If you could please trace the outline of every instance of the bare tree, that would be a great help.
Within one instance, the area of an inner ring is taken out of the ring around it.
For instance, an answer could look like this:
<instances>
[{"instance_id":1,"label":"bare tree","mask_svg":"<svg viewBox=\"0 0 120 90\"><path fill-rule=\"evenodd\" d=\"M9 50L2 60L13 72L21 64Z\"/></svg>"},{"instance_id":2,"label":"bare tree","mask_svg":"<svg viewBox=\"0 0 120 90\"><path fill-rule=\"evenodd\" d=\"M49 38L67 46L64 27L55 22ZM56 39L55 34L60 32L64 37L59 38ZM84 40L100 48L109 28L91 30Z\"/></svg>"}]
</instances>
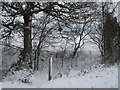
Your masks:
<instances>
[{"instance_id":1,"label":"bare tree","mask_svg":"<svg viewBox=\"0 0 120 90\"><path fill-rule=\"evenodd\" d=\"M119 27L118 29L119 26L116 18L114 15L117 5L113 4L114 3L104 2L103 4L103 2L99 5L101 5L100 9L101 15L100 13L101 17L100 15L101 18L99 18L100 22L96 22L100 24L97 25L96 23L97 26L94 26L96 30L96 34L90 35L91 39L97 44L95 45L98 45L100 51L103 59L102 58L103 63L115 63L117 58L117 48L116 50L117 46L115 45L117 45L115 41L116 41L118 31Z\"/></svg>"},{"instance_id":2,"label":"bare tree","mask_svg":"<svg viewBox=\"0 0 120 90\"><path fill-rule=\"evenodd\" d=\"M32 43L32 33L33 29L32 25L34 22L33 17L36 17L36 15L40 15L39 13L41 13L41 16L47 15L45 16L52 18L53 18L54 22L58 24L58 29L59 31L63 30L64 27L72 28L73 24L78 23L82 24L80 23L83 22L79 20L81 20L81 14L79 13L83 13L82 18L86 18L91 17L91 15L92 13L85 14L87 13L86 10L83 12L81 12L81 9L85 9L91 7L91 10L93 10L97 7L92 7L92 6L97 4L93 2L79 2L73 3L75 2L70 3L62 2L64 3L56 2L20 2L3 2L2 5L3 6L2 9L3 14L2 15L3 17L2 26L6 27L5 28L5 32L3 36L4 37L10 37L12 33L13 35L15 31L20 33L24 35L21 36L23 36L24 48L21 54L22 56L22 62L24 62L31 68L33 68L33 64L36 63L31 60L33 60L32 53L33 48ZM47 34L48 33L53 29L53 26L50 30L50 27L46 33L44 33L47 24L42 25L45 27L41 28L41 34L39 37L39 43L37 46L36 54L37 53L38 53L36 57L40 56L39 55L39 49L42 48L42 44L40 44L44 41ZM78 42L78 44L76 45L75 54L77 50L80 47ZM21 21L19 20L22 19L24 19ZM18 19L19 17L20 19ZM42 20L41 22L43 22ZM80 39L81 41L81 38Z\"/></svg>"}]
</instances>

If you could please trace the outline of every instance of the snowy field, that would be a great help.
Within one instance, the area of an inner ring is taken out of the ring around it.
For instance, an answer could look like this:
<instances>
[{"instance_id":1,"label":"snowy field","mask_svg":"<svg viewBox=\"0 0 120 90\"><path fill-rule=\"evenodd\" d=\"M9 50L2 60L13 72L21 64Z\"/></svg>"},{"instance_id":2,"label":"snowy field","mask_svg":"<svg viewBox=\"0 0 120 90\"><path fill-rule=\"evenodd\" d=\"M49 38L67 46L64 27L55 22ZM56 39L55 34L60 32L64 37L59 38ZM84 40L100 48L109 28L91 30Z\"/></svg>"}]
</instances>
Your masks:
<instances>
[{"instance_id":1,"label":"snowy field","mask_svg":"<svg viewBox=\"0 0 120 90\"><path fill-rule=\"evenodd\" d=\"M80 76L78 71L71 72L71 75L67 77L57 78L50 81L48 81L38 76L40 75L37 74L32 76L31 79L31 83L29 84L25 84L18 81L4 81L3 84L3 88L118 88L118 70L117 66L112 66L114 67L110 67L108 68L102 67L94 68L94 70L93 70L87 74L84 75L84 74L81 75Z\"/></svg>"},{"instance_id":2,"label":"snowy field","mask_svg":"<svg viewBox=\"0 0 120 90\"><path fill-rule=\"evenodd\" d=\"M20 80L23 79L28 75L29 75L29 71L23 70L14 72L14 74L9 73L5 79L4 78L1 86L4 88L118 88L118 67L116 66L109 67L105 67L98 62L100 58L100 53L98 47L94 44L90 42L86 42L84 46L83 48L82 46L82 53L80 53L81 56L75 64L78 65L77 69L70 68L70 72L64 71L69 69L65 66L71 62L68 61L64 62L64 67L58 67L60 66L59 64L60 60L59 59L55 59L57 60L53 62L53 77L51 81L48 81L48 62L46 61L42 62L41 65L43 70L36 71L34 74L29 77L29 83L24 83ZM50 51L55 50L53 51L57 51L60 50L60 46L63 45L65 45L66 42L60 38L60 40L57 38L58 43L54 43L54 47L47 47L46 49ZM72 44L68 44L68 47L66 48L70 48L71 50ZM90 38L88 37L85 38L87 39L85 40L90 41ZM18 44L20 45L19 42ZM10 59L9 61L11 62ZM9 65L8 63L7 66ZM55 41L54 39L53 41ZM6 58L5 60L7 60ZM11 60L13 60L12 58ZM14 60L16 60L15 58ZM90 64L90 68L89 66Z\"/></svg>"},{"instance_id":3,"label":"snowy field","mask_svg":"<svg viewBox=\"0 0 120 90\"><path fill-rule=\"evenodd\" d=\"M111 67L113 68L107 68L106 70L102 69L98 69L98 71L96 68L96 71L90 73L85 75L86 76L77 77L69 78L63 79L65 78L61 79L58 79L54 81L52 81L48 83L42 85L39 87L46 88L44 87L52 88L56 87L57 88L62 88L60 87L67 88L118 88L118 73L117 73L118 71L116 67Z\"/></svg>"}]
</instances>

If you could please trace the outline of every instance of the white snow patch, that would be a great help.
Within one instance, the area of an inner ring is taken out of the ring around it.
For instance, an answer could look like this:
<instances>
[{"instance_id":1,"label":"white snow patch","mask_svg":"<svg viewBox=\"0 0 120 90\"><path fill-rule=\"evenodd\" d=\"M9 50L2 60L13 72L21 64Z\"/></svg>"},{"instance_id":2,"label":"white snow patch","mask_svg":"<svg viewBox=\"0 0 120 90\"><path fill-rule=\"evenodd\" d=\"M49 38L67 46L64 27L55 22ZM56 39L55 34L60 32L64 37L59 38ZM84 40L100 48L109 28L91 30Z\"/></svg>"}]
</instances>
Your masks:
<instances>
[{"instance_id":1,"label":"white snow patch","mask_svg":"<svg viewBox=\"0 0 120 90\"><path fill-rule=\"evenodd\" d=\"M47 74L42 77L39 76L40 73L39 73L35 75L34 74L32 78L31 79L32 83L30 84L24 84L20 82L16 81L14 81L10 82L12 81L7 82L9 81L4 81L3 83L3 87L6 88L118 88L118 67L116 66L112 66L114 67L106 68L100 67L93 70L87 74L78 76L78 71L74 72L76 71L72 72L74 73L73 75L75 76L64 77L51 80L52 81L47 81ZM76 76L75 74L76 72Z\"/></svg>"},{"instance_id":2,"label":"white snow patch","mask_svg":"<svg viewBox=\"0 0 120 90\"><path fill-rule=\"evenodd\" d=\"M90 73L83 76L77 77L67 78L57 79L53 81L51 81L41 85L40 88L118 88L118 68L116 67L113 67L109 68L105 68L101 69L103 68L99 69L101 68L95 70L95 71Z\"/></svg>"}]
</instances>

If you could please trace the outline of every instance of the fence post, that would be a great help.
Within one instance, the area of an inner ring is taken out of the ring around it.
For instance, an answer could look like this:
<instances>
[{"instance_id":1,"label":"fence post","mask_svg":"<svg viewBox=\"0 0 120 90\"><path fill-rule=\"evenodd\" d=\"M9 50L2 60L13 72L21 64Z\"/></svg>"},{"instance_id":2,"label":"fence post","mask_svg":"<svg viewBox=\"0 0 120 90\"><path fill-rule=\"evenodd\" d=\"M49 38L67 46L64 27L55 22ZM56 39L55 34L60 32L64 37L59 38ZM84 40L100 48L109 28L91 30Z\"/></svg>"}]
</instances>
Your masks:
<instances>
[{"instance_id":1,"label":"fence post","mask_svg":"<svg viewBox=\"0 0 120 90\"><path fill-rule=\"evenodd\" d=\"M49 62L48 73L48 80L49 82L52 78L52 67L53 57L51 56L50 60L49 58Z\"/></svg>"}]
</instances>

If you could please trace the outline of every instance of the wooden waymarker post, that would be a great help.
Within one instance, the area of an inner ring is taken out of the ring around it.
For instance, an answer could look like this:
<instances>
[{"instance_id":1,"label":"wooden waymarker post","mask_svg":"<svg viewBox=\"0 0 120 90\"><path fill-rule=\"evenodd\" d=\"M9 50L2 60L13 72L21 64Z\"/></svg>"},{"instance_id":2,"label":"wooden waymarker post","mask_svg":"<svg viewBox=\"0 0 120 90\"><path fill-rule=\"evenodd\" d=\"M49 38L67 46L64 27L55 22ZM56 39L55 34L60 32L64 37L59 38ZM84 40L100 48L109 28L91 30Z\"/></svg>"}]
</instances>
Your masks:
<instances>
[{"instance_id":1,"label":"wooden waymarker post","mask_svg":"<svg viewBox=\"0 0 120 90\"><path fill-rule=\"evenodd\" d=\"M48 80L49 82L52 78L52 64L53 60L52 55L50 59L49 60L48 74Z\"/></svg>"}]
</instances>

